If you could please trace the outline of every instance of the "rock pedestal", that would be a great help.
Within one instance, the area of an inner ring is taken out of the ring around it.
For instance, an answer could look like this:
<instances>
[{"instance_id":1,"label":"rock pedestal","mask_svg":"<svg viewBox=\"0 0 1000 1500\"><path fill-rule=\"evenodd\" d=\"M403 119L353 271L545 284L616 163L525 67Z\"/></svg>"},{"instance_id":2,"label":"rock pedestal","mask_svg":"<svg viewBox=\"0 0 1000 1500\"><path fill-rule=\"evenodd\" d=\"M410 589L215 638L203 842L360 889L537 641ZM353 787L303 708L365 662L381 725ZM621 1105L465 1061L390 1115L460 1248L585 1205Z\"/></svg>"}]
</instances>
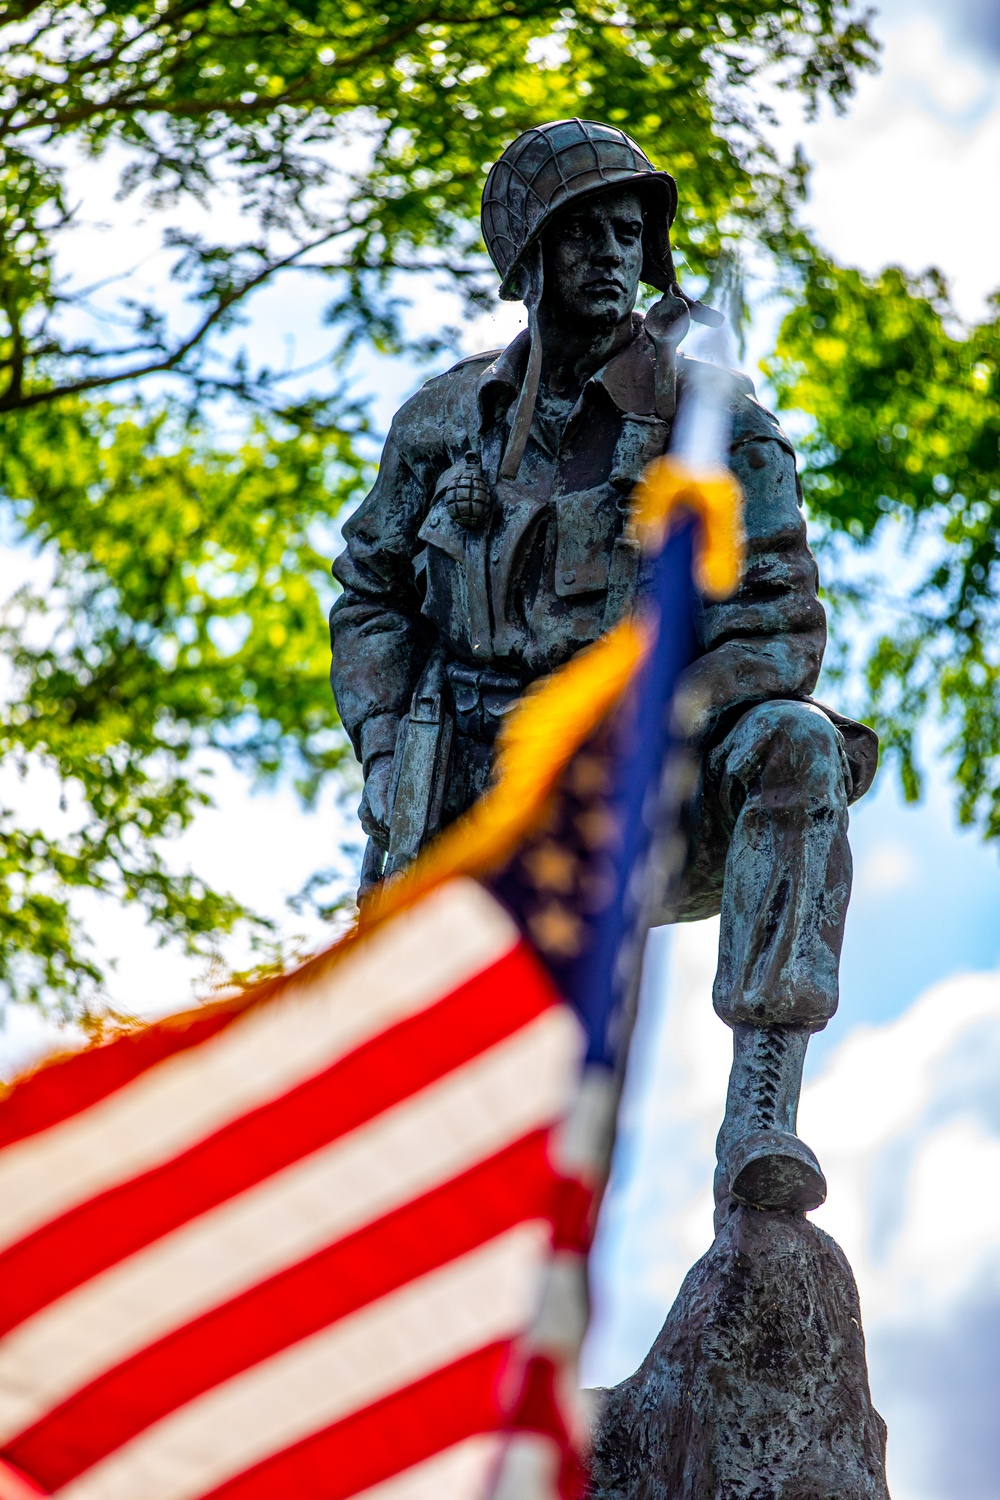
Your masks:
<instances>
[{"instance_id":1,"label":"rock pedestal","mask_svg":"<svg viewBox=\"0 0 1000 1500\"><path fill-rule=\"evenodd\" d=\"M724 1225L710 1250L689 1272L659 1336L639 1371L605 1395L595 1438L592 1500L888 1500L884 1463L886 1428L871 1402L857 1289L847 1259L834 1240L799 1215L738 1208Z\"/></svg>"}]
</instances>

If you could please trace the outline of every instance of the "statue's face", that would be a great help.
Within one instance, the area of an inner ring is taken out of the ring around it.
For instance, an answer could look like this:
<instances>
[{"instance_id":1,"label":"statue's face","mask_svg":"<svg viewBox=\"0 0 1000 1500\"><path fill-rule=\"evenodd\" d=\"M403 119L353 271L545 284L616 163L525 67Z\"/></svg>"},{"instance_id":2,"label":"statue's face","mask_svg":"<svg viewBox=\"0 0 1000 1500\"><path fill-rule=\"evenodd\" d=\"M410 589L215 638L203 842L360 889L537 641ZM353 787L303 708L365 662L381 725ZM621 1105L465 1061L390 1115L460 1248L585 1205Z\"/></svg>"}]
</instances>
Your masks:
<instances>
[{"instance_id":1,"label":"statue's face","mask_svg":"<svg viewBox=\"0 0 1000 1500\"><path fill-rule=\"evenodd\" d=\"M564 325L592 327L595 331L614 327L630 314L636 302L643 259L643 218L639 194L626 187L608 189L571 205L554 218L542 236L544 279L541 303Z\"/></svg>"}]
</instances>

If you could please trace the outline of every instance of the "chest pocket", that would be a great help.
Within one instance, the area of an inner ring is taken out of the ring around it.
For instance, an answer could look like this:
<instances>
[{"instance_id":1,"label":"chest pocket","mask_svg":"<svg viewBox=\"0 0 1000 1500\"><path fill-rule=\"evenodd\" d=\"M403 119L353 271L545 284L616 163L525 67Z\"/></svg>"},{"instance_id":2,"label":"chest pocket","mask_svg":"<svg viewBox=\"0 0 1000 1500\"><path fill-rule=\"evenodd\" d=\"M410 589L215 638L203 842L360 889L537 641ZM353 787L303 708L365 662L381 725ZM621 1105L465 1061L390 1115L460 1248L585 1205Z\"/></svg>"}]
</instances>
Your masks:
<instances>
[{"instance_id":1,"label":"chest pocket","mask_svg":"<svg viewBox=\"0 0 1000 1500\"><path fill-rule=\"evenodd\" d=\"M606 589L611 551L615 536L621 527L622 517L617 505L617 494L609 482L597 487L556 496L557 536L554 585L557 597L566 598Z\"/></svg>"},{"instance_id":2,"label":"chest pocket","mask_svg":"<svg viewBox=\"0 0 1000 1500\"><path fill-rule=\"evenodd\" d=\"M630 414L623 419L607 483L593 488L556 496L557 524L557 550L555 568L555 591L560 598L608 589L614 548L621 534L631 492L647 464L666 450L671 426L657 418Z\"/></svg>"},{"instance_id":3,"label":"chest pocket","mask_svg":"<svg viewBox=\"0 0 1000 1500\"><path fill-rule=\"evenodd\" d=\"M466 542L469 534L468 529L453 518L448 509L444 497L450 486L464 471L464 464L459 463L445 471L438 479L430 508L418 534L420 540L436 548L460 564L464 563L466 556Z\"/></svg>"},{"instance_id":4,"label":"chest pocket","mask_svg":"<svg viewBox=\"0 0 1000 1500\"><path fill-rule=\"evenodd\" d=\"M672 426L656 417L631 414L624 418L620 435L615 449L613 465L609 478L612 485L621 492L630 493L638 481L646 465L666 451Z\"/></svg>"},{"instance_id":5,"label":"chest pocket","mask_svg":"<svg viewBox=\"0 0 1000 1500\"><path fill-rule=\"evenodd\" d=\"M464 464L457 464L440 476L428 514L418 532L418 539L426 545L426 594L423 613L435 621L444 636L454 647L467 649L484 660L490 651L491 628L486 575L486 549L485 532L464 526L451 515L446 502L449 486L464 469Z\"/></svg>"}]
</instances>

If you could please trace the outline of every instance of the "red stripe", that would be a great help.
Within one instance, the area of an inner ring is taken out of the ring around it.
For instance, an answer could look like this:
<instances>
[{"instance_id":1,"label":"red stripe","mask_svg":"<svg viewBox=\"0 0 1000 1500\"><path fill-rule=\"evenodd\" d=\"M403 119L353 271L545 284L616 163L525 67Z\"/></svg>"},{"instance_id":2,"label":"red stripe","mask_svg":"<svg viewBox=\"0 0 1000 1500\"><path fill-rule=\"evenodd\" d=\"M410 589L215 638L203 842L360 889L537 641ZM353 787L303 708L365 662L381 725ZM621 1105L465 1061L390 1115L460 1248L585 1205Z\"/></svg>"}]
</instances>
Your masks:
<instances>
[{"instance_id":1,"label":"red stripe","mask_svg":"<svg viewBox=\"0 0 1000 1500\"><path fill-rule=\"evenodd\" d=\"M10 1095L0 1102L0 1149L64 1121L124 1087L143 1071L168 1057L208 1039L248 1009L280 999L284 991L321 981L359 939L355 930L290 973L266 981L229 1000L156 1023L70 1057L55 1058L15 1085Z\"/></svg>"},{"instance_id":2,"label":"red stripe","mask_svg":"<svg viewBox=\"0 0 1000 1500\"><path fill-rule=\"evenodd\" d=\"M540 966L523 945L447 997L382 1034L285 1095L237 1119L181 1155L80 1205L0 1254L0 1334L7 1331L60 1296L172 1230L306 1156L430 1084L522 1027L552 1005L555 993Z\"/></svg>"},{"instance_id":3,"label":"red stripe","mask_svg":"<svg viewBox=\"0 0 1000 1500\"><path fill-rule=\"evenodd\" d=\"M60 1123L126 1086L145 1070L174 1055L211 1038L238 1016L239 1010L226 1006L206 1015L195 1015L190 1022L160 1022L142 1031L52 1062L17 1084L5 1099L0 1100L0 1149Z\"/></svg>"},{"instance_id":4,"label":"red stripe","mask_svg":"<svg viewBox=\"0 0 1000 1500\"><path fill-rule=\"evenodd\" d=\"M587 1473L581 1457L575 1450L559 1400L557 1381L557 1366L547 1356L535 1355L528 1361L521 1398L510 1425L513 1431L538 1433L551 1438L562 1456L558 1484L560 1500L582 1500L587 1492Z\"/></svg>"},{"instance_id":5,"label":"red stripe","mask_svg":"<svg viewBox=\"0 0 1000 1500\"><path fill-rule=\"evenodd\" d=\"M304 1496L311 1500L344 1500L470 1437L497 1429L500 1422L498 1391L509 1356L508 1345L501 1344L479 1351L310 1438L224 1484L201 1500L274 1500L278 1497Z\"/></svg>"},{"instance_id":6,"label":"red stripe","mask_svg":"<svg viewBox=\"0 0 1000 1500\"><path fill-rule=\"evenodd\" d=\"M588 1254L592 1241L600 1199L591 1186L578 1179L559 1177L555 1215L555 1249L575 1251L583 1255Z\"/></svg>"},{"instance_id":7,"label":"red stripe","mask_svg":"<svg viewBox=\"0 0 1000 1500\"><path fill-rule=\"evenodd\" d=\"M169 1412L234 1375L410 1281L471 1250L526 1219L550 1217L553 1207L553 1176L546 1152L547 1132L536 1132L466 1173L194 1321L133 1357L65 1402L9 1445L4 1455L51 1490L57 1488Z\"/></svg>"}]
</instances>

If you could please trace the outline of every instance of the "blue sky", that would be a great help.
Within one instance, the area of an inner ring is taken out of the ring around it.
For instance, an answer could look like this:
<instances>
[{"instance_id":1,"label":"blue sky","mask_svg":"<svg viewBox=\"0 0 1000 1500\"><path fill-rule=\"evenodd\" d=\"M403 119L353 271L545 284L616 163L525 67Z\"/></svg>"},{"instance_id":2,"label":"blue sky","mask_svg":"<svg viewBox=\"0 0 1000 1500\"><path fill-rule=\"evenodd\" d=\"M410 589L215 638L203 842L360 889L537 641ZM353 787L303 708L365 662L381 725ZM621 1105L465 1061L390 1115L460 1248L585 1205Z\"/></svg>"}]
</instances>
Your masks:
<instances>
[{"instance_id":1,"label":"blue sky","mask_svg":"<svg viewBox=\"0 0 1000 1500\"><path fill-rule=\"evenodd\" d=\"M855 885L842 965L842 1002L836 1025L838 1032L861 1021L885 1021L897 1017L925 987L960 971L993 969L1000 964L1000 861L996 848L983 844L976 833L955 827L949 787L935 772L925 801L916 807L904 803L888 774L853 814L851 840L855 863ZM833 1029L821 1041L828 1046L836 1037ZM823 1055L826 1047L813 1047L815 1056Z\"/></svg>"},{"instance_id":2,"label":"blue sky","mask_svg":"<svg viewBox=\"0 0 1000 1500\"><path fill-rule=\"evenodd\" d=\"M844 949L841 1012L811 1049L801 1127L829 1171L831 1201L817 1217L844 1245L857 1271L868 1335L875 1400L890 1424L890 1467L894 1500L1000 1500L1000 1210L995 1205L1000 1150L1000 858L956 823L933 739L927 747L928 792L916 809L903 804L887 771L851 819L857 880ZM887 0L876 23L885 44L881 74L865 80L846 118L825 111L814 125L789 115L778 134L783 146L801 138L815 166L806 217L837 258L873 271L891 261L916 271L935 263L950 277L962 314L974 318L1000 277L996 202L1000 157L1000 4L955 0L949 5ZM592 1382L614 1381L634 1367L655 1335L686 1268L709 1245L712 1144L724 1101L729 1038L709 1006L716 926L703 922L653 939L618 1166L603 1223L595 1285L597 1313L585 1371ZM344 835L343 817L330 802L307 817L287 790L252 798L237 773L217 765L218 809L202 816L177 849L177 859L273 913ZM99 951L120 958L113 995L126 1009L159 1010L187 1003L200 975L183 957L151 947L138 914L112 911L94 900L84 912ZM282 350L289 325L298 329L298 357L309 355L310 293L291 284L262 298L246 338L268 359ZM16 1013L9 1022L0 1060L8 1071L46 1042L33 1019ZM518 309L508 306L467 329L468 350L504 343L518 327ZM381 423L415 382L403 365L370 373ZM18 787L0 786L6 800L44 806L53 792L43 776ZM764 307L749 343L747 368L766 350L776 311ZM107 231L83 234L80 270L108 259ZM0 591L24 581L24 555L0 552ZM441 301L430 295L413 315L430 328L442 321ZM133 224L112 250L133 259L145 230Z\"/></svg>"}]
</instances>

